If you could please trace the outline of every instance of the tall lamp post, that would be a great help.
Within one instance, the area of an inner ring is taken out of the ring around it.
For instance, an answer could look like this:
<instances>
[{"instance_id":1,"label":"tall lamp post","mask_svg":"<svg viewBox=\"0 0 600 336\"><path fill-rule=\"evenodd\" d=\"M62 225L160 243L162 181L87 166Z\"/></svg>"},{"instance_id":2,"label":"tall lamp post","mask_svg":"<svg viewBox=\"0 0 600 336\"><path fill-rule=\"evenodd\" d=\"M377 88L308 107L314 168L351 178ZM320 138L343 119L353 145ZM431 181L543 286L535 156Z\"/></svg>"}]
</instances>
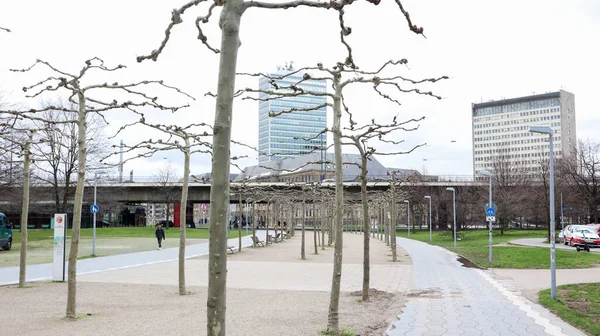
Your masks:
<instances>
[{"instance_id":1,"label":"tall lamp post","mask_svg":"<svg viewBox=\"0 0 600 336\"><path fill-rule=\"evenodd\" d=\"M458 247L457 246L456 235L456 203L455 192L455 188L451 187L449 187L445 190L452 191L453 195L453 220L454 218L453 227L453 236L454 248Z\"/></svg>"},{"instance_id":2,"label":"tall lamp post","mask_svg":"<svg viewBox=\"0 0 600 336\"><path fill-rule=\"evenodd\" d=\"M479 176L480 175L489 177L489 207L493 207L492 198L492 173L488 171L483 171L479 172ZM489 220L489 263L492 264L492 234L493 224L492 220Z\"/></svg>"},{"instance_id":3,"label":"tall lamp post","mask_svg":"<svg viewBox=\"0 0 600 336\"><path fill-rule=\"evenodd\" d=\"M408 218L408 238L410 238L410 233L411 235L410 228L410 200L404 200L404 202L408 204L408 210L407 208Z\"/></svg>"},{"instance_id":4,"label":"tall lamp post","mask_svg":"<svg viewBox=\"0 0 600 336\"><path fill-rule=\"evenodd\" d=\"M96 254L96 211L94 211L93 214L93 238L92 255L95 256ZM104 171L95 171L94 174L94 194L93 205L96 205L97 191L97 178L99 174L103 174L106 172Z\"/></svg>"},{"instance_id":5,"label":"tall lamp post","mask_svg":"<svg viewBox=\"0 0 600 336\"><path fill-rule=\"evenodd\" d=\"M547 134L549 137L549 159L550 181L549 191L550 195L550 240L551 246L550 250L551 272L551 299L556 300L556 267L555 244L555 211L554 171L554 161L553 130L548 126L530 126L528 131L534 133Z\"/></svg>"},{"instance_id":6,"label":"tall lamp post","mask_svg":"<svg viewBox=\"0 0 600 336\"><path fill-rule=\"evenodd\" d=\"M429 200L429 226L430 240L430 244L432 241L432 211L431 200L431 196L424 196L424 198Z\"/></svg>"}]
</instances>

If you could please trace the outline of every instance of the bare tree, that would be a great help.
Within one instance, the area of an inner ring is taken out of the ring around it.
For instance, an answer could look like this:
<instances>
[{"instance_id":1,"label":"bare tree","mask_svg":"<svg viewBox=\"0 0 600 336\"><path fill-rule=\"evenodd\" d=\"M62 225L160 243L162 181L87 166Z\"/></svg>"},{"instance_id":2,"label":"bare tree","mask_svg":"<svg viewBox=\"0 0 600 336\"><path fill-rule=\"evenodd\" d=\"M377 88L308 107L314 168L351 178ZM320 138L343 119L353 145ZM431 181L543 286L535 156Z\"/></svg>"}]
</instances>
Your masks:
<instances>
[{"instance_id":1,"label":"bare tree","mask_svg":"<svg viewBox=\"0 0 600 336\"><path fill-rule=\"evenodd\" d=\"M412 80L399 75L386 77L379 74L389 66L403 65L408 62L404 59L397 61L388 61L375 72L359 71L353 62L347 60L346 63L338 63L330 69L319 64L315 67L306 67L281 75L274 76L262 73L246 74L250 76L270 78L270 82L273 89L268 90L247 88L237 92L236 97L246 93L262 93L267 94L267 98L257 98L249 95L243 99L260 100L270 100L307 95L314 96L324 96L332 99L325 105L333 107L333 125L332 130L334 141L334 162L336 171L335 186L336 193L334 223L333 230L335 234L334 261L328 323L328 331L334 334L339 333L339 306L342 266L343 226L343 184L342 137L342 106L349 116L349 131L365 132L362 136L365 140L376 137L378 140L395 144L400 142L385 141L384 136L394 130L408 130L403 125L418 120L410 120L404 123L397 123L394 117L392 125L379 125L373 119L372 124L356 129L356 123L344 101L343 92L345 88L352 84L359 83L369 83L373 85L373 89L382 97L395 103L400 104L396 99L391 97L381 89L390 86L399 93L414 93L442 99L431 92L421 91L417 88L405 88L399 85L398 81L408 84L416 85L427 82L433 83L449 77L430 78L421 80ZM327 80L332 83L333 93L312 91L300 87L301 83L312 79ZM288 85L277 84L277 80L281 80L290 76L303 73L302 80ZM295 112L299 108L292 108L278 112L270 112L270 117ZM358 149L366 152L375 151L370 148L363 148L367 145L358 140ZM321 106L300 109L304 111L311 111L321 108ZM317 75L311 75L308 71L317 72ZM349 79L342 79L344 75L349 75ZM356 140L352 145L356 146Z\"/></svg>"},{"instance_id":2,"label":"bare tree","mask_svg":"<svg viewBox=\"0 0 600 336\"><path fill-rule=\"evenodd\" d=\"M207 306L207 334L211 336L225 335L226 277L226 224L227 201L229 189L229 157L231 134L232 108L234 96L238 49L241 45L240 36L240 27L242 15L249 8L273 9L287 9L299 7L308 7L334 10L338 12L341 30L341 42L346 46L348 53L345 63L353 66L352 50L345 38L351 33L351 29L344 22L345 9L356 1L350 0L335 0L323 2L311 0L295 0L279 3L237 0L214 0L205 16L200 16L195 20L199 38L210 50L220 54L220 61L213 144L213 148L211 202L211 236L209 244L209 284ZM150 55L137 57L139 62L148 59L156 60L168 42L173 26L183 22L182 16L186 10L208 0L192 0L172 12L171 21L165 32L165 36L158 49L154 50ZM211 47L201 28L201 23L207 23L212 15L213 9L218 6L222 8L219 24L221 31L221 49ZM423 29L413 24L408 13L403 6L401 0L395 0L411 31L417 34L423 34ZM334 121L334 141L338 148L336 161L341 165L341 142L340 125ZM328 332L338 335L337 310L331 314ZM381 0L368 0L371 4L378 5ZM341 220L341 203L340 199L338 214ZM334 100L334 105L341 104L340 100ZM339 189L341 194L341 179Z\"/></svg>"},{"instance_id":3,"label":"bare tree","mask_svg":"<svg viewBox=\"0 0 600 336\"><path fill-rule=\"evenodd\" d=\"M600 212L599 208L600 204L600 143L591 140L583 141L578 141L578 147L575 152L577 157L562 160L561 168L569 178L579 195L584 199L588 207L589 221L593 223L600 221Z\"/></svg>"},{"instance_id":4,"label":"bare tree","mask_svg":"<svg viewBox=\"0 0 600 336\"><path fill-rule=\"evenodd\" d=\"M187 213L188 190L190 174L190 160L192 155L200 153L210 154L209 143L202 138L210 136L209 132L196 130L198 128L208 126L204 123L196 124L190 124L183 127L173 125L157 124L147 122L143 114L140 113L140 121L121 127L114 137L127 128L139 124L158 131L167 136L167 139L149 140L144 140L134 145L126 145L126 152L137 151L143 151L129 160L141 157L149 157L159 152L176 150L181 151L184 155L184 170L182 187L180 197L180 236L178 262L179 273L178 271L179 280L178 283L180 296L188 294L186 289L185 272L186 223ZM169 162L161 172L160 170L156 177L163 193L169 202L169 197L173 194L176 189L173 185L173 171ZM167 211L167 224L168 222L168 210Z\"/></svg>"},{"instance_id":5,"label":"bare tree","mask_svg":"<svg viewBox=\"0 0 600 336\"><path fill-rule=\"evenodd\" d=\"M505 148L499 148L492 158L491 167L493 172L494 198L494 202L498 204L498 209L496 213L497 220L500 227L501 235L509 227L509 223L522 211L523 207L527 200L527 193L524 192L531 183L531 175L522 162L512 158L509 149Z\"/></svg>"},{"instance_id":6,"label":"bare tree","mask_svg":"<svg viewBox=\"0 0 600 336\"><path fill-rule=\"evenodd\" d=\"M153 177L158 192L161 198L164 202L166 206L166 229L170 228L170 205L174 203L178 198L181 194L179 189L176 183L178 179L178 175L173 166L170 162L166 162L163 166L157 170Z\"/></svg>"},{"instance_id":7,"label":"bare tree","mask_svg":"<svg viewBox=\"0 0 600 336\"><path fill-rule=\"evenodd\" d=\"M178 89L166 85L161 81L147 80L126 84L113 83L83 84L83 80L88 78L90 72L98 71L109 74L126 66L107 67L100 58L95 57L85 61L78 73L71 73L58 69L46 61L38 60L31 66L27 68L13 71L18 72L29 72L39 67L43 67L48 69L54 74L32 85L23 88L29 98L35 98L45 93L52 92L65 92L69 102L73 104L73 107L48 106L41 108L22 111L10 110L1 112L40 122L48 122L42 115L47 111L62 111L68 113L70 119L62 121L53 121L52 125L73 123L77 123L77 143L78 159L77 182L74 204L71 243L68 264L68 285L66 319L76 319L76 292L77 260L80 235L81 220L86 168L86 151L87 117L88 113L97 114L104 119L104 113L113 110L120 110L124 109L133 110L140 107L147 107L174 111L182 107L167 107L158 103L156 97L144 92L143 88L150 85L171 89L183 93ZM108 101L93 95L93 91L103 94L117 92L128 94L132 100L120 102L115 99Z\"/></svg>"},{"instance_id":8,"label":"bare tree","mask_svg":"<svg viewBox=\"0 0 600 336\"><path fill-rule=\"evenodd\" d=\"M43 102L42 108L56 106L64 110L50 110L44 111L40 116L44 119L33 121L36 126L49 141L42 143L34 143L32 147L32 153L42 159L34 163L37 170L36 178L51 185L55 206L55 213L66 213L67 205L72 196L72 189L76 183L79 159L77 148L77 140L78 128L75 123L63 123L71 118L70 113L65 110L76 110L77 105L60 99L55 102ZM99 167L99 159L107 152L106 140L103 135L104 123L100 116L92 114L86 114L86 170L89 172Z\"/></svg>"}]
</instances>

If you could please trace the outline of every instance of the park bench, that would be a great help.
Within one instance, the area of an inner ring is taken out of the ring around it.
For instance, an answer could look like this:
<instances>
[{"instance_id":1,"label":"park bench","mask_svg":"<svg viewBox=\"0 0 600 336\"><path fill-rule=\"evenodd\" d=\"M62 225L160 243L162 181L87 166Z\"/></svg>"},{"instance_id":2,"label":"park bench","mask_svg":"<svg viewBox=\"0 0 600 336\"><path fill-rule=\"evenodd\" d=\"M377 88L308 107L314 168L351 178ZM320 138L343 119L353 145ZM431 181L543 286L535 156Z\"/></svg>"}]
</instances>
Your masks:
<instances>
[{"instance_id":1,"label":"park bench","mask_svg":"<svg viewBox=\"0 0 600 336\"><path fill-rule=\"evenodd\" d=\"M230 254L234 254L234 248L237 248L234 246L228 246L228 250L232 253Z\"/></svg>"},{"instance_id":2,"label":"park bench","mask_svg":"<svg viewBox=\"0 0 600 336\"><path fill-rule=\"evenodd\" d=\"M252 240L253 240L255 246L262 245L264 248L264 241L259 240L259 238L255 236L252 236Z\"/></svg>"}]
</instances>

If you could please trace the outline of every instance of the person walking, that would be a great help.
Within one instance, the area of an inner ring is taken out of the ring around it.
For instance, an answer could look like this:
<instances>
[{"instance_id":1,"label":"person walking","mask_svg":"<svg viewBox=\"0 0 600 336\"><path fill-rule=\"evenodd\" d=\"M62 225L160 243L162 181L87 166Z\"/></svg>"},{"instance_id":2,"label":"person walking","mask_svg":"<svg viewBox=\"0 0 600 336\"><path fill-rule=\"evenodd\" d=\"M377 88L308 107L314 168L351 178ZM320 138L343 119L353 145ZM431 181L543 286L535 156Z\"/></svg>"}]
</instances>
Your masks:
<instances>
[{"instance_id":1,"label":"person walking","mask_svg":"<svg viewBox=\"0 0 600 336\"><path fill-rule=\"evenodd\" d=\"M161 243L163 239L166 239L164 230L162 229L162 225L159 224L155 232L155 236L156 236L158 243L158 248L156 249L160 250L162 247Z\"/></svg>"}]
</instances>

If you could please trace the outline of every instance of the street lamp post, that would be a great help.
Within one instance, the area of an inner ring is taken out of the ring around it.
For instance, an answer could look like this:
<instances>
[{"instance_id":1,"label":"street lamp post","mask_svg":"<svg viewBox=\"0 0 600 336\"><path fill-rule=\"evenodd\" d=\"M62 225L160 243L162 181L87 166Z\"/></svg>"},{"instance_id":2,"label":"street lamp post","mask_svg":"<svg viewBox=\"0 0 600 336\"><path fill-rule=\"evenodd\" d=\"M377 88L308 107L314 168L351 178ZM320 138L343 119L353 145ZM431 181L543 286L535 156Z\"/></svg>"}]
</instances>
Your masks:
<instances>
[{"instance_id":1,"label":"street lamp post","mask_svg":"<svg viewBox=\"0 0 600 336\"><path fill-rule=\"evenodd\" d=\"M551 271L551 299L556 300L556 272L555 237L555 212L554 177L554 161L553 130L548 126L529 126L529 132L536 133L547 134L549 137L549 153L550 187L550 239L551 247L550 251Z\"/></svg>"},{"instance_id":2,"label":"street lamp post","mask_svg":"<svg viewBox=\"0 0 600 336\"><path fill-rule=\"evenodd\" d=\"M92 255L95 256L96 254L96 212L93 212L93 238ZM94 174L94 194L93 205L96 205L97 191L97 176L106 172L102 171L95 171Z\"/></svg>"},{"instance_id":3,"label":"street lamp post","mask_svg":"<svg viewBox=\"0 0 600 336\"><path fill-rule=\"evenodd\" d=\"M407 210L408 216L408 237L409 239L411 234L410 229L410 200L404 200L404 202L408 204L408 210L407 208L408 212Z\"/></svg>"},{"instance_id":4,"label":"street lamp post","mask_svg":"<svg viewBox=\"0 0 600 336\"><path fill-rule=\"evenodd\" d=\"M484 176L489 176L489 207L493 207L492 198L492 173L488 171L482 171L478 174ZM493 224L492 220L489 220L489 263L492 264L492 234Z\"/></svg>"},{"instance_id":5,"label":"street lamp post","mask_svg":"<svg viewBox=\"0 0 600 336\"><path fill-rule=\"evenodd\" d=\"M430 244L432 241L432 214L431 216L432 211L431 200L431 196L424 196L424 198L429 200L429 226L430 240Z\"/></svg>"},{"instance_id":6,"label":"street lamp post","mask_svg":"<svg viewBox=\"0 0 600 336\"><path fill-rule=\"evenodd\" d=\"M454 248L458 247L457 246L456 235L456 203L455 192L455 188L451 187L449 187L445 190L452 191L453 195L453 217L454 221L453 226L453 236Z\"/></svg>"}]
</instances>

